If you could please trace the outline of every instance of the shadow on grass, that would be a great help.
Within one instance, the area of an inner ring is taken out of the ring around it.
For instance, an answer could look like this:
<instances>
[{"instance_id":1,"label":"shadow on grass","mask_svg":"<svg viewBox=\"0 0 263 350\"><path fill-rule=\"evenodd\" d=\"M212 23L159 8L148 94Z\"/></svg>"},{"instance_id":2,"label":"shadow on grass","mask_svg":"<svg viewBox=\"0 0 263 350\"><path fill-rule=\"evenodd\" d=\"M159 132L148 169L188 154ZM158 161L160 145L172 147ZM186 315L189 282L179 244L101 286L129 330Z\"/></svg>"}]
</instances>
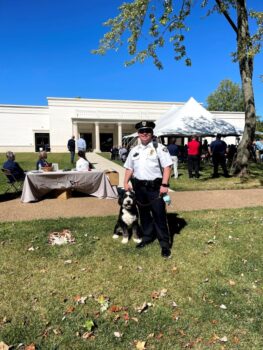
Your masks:
<instances>
[{"instance_id":1,"label":"shadow on grass","mask_svg":"<svg viewBox=\"0 0 263 350\"><path fill-rule=\"evenodd\" d=\"M168 225L171 238L171 244L172 246L176 235L180 234L182 230L187 224L187 223L184 218L180 218L177 213L168 213L167 216Z\"/></svg>"}]
</instances>

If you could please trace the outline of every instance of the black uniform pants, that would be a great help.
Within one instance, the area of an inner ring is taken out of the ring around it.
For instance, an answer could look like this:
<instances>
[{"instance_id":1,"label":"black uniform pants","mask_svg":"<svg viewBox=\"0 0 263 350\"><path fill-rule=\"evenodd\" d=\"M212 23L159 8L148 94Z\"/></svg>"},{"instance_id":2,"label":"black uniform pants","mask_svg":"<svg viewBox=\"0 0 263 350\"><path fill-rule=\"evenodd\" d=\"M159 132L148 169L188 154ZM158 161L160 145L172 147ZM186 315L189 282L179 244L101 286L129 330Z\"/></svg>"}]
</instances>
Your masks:
<instances>
[{"instance_id":1,"label":"black uniform pants","mask_svg":"<svg viewBox=\"0 0 263 350\"><path fill-rule=\"evenodd\" d=\"M167 221L166 210L165 203L163 199L159 197L160 184L155 186L150 183L147 186L147 181L144 182L136 180L133 183L133 187L135 192L139 210L140 220L141 225L143 232L143 242L149 243L158 238L159 243L162 248L170 248L170 236Z\"/></svg>"}]
</instances>

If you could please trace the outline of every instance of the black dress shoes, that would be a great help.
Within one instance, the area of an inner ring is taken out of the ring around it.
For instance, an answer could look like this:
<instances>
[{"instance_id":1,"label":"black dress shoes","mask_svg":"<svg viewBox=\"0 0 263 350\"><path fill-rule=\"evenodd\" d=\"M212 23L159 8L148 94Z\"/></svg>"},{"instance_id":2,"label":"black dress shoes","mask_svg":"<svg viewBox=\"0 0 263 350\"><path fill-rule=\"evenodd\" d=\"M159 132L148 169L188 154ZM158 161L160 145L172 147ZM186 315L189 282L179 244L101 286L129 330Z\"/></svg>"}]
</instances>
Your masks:
<instances>
[{"instance_id":1,"label":"black dress shoes","mask_svg":"<svg viewBox=\"0 0 263 350\"><path fill-rule=\"evenodd\" d=\"M167 259L171 257L171 252L169 248L167 248L163 247L161 251L161 255L162 257Z\"/></svg>"}]
</instances>

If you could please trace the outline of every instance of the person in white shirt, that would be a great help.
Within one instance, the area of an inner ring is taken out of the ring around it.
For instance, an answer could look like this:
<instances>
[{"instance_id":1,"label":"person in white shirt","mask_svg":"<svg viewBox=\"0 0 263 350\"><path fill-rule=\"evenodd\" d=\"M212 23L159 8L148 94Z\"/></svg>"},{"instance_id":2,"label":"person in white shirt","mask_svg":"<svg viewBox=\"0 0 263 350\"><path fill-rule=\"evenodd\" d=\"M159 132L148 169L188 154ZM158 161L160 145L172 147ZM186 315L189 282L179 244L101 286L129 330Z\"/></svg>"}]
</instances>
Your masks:
<instances>
[{"instance_id":1,"label":"person in white shirt","mask_svg":"<svg viewBox=\"0 0 263 350\"><path fill-rule=\"evenodd\" d=\"M86 160L85 152L83 151L79 151L78 153L78 157L79 157L76 163L76 170L79 171L89 171L91 170L91 166L87 159Z\"/></svg>"},{"instance_id":2,"label":"person in white shirt","mask_svg":"<svg viewBox=\"0 0 263 350\"><path fill-rule=\"evenodd\" d=\"M171 167L173 162L169 153L166 147L154 141L153 135L154 123L150 121L142 121L134 126L138 131L138 136L141 143L133 148L130 152L124 165L126 169L125 173L124 186L125 191L134 189L137 201L140 217L140 221L143 233L143 239L141 243L137 244L136 248L143 248L152 242L157 237L161 247L161 255L165 258L171 257L170 244L170 237L167 222L165 203L162 197L168 192ZM129 182L131 179L132 187Z\"/></svg>"},{"instance_id":3,"label":"person in white shirt","mask_svg":"<svg viewBox=\"0 0 263 350\"><path fill-rule=\"evenodd\" d=\"M84 151L85 153L86 149L86 142L81 136L77 141L77 145L78 151Z\"/></svg>"}]
</instances>

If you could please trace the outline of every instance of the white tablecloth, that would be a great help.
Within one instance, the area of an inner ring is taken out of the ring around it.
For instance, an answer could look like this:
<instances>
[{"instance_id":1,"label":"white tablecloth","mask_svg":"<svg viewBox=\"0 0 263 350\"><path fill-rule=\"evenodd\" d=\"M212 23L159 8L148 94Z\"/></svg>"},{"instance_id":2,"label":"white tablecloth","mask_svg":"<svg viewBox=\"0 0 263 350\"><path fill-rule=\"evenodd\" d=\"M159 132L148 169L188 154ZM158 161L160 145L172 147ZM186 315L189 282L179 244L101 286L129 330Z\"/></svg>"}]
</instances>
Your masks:
<instances>
[{"instance_id":1,"label":"white tablecloth","mask_svg":"<svg viewBox=\"0 0 263 350\"><path fill-rule=\"evenodd\" d=\"M27 202L38 201L46 194L55 189L63 190L70 189L74 189L80 192L101 198L117 198L117 191L116 187L112 187L107 176L102 171L91 170L93 171L67 171L45 172L37 173L39 172L28 172L25 179L22 194L21 201L26 203Z\"/></svg>"}]
</instances>

